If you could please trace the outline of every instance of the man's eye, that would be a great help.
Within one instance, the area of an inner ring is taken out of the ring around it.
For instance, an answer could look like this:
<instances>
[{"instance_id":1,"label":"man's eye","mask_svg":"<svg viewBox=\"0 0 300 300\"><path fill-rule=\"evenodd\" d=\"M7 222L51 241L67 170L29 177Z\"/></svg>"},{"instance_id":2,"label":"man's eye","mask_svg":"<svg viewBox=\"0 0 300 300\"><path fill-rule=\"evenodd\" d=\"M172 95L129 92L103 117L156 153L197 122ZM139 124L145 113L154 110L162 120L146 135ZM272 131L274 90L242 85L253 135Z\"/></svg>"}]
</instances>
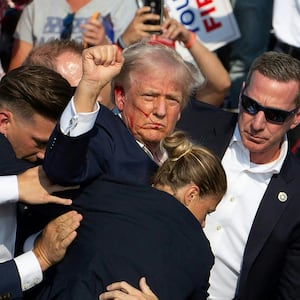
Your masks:
<instances>
[{"instance_id":1,"label":"man's eye","mask_svg":"<svg viewBox=\"0 0 300 300\"><path fill-rule=\"evenodd\" d=\"M144 94L143 97L145 100L150 100L148 101L155 99L155 96L148 94Z\"/></svg>"},{"instance_id":2,"label":"man's eye","mask_svg":"<svg viewBox=\"0 0 300 300\"><path fill-rule=\"evenodd\" d=\"M42 149L46 148L47 143L45 142L36 142L36 144L37 148Z\"/></svg>"},{"instance_id":3,"label":"man's eye","mask_svg":"<svg viewBox=\"0 0 300 300\"><path fill-rule=\"evenodd\" d=\"M174 105L180 104L182 102L176 98L168 98L167 100L169 104Z\"/></svg>"}]
</instances>

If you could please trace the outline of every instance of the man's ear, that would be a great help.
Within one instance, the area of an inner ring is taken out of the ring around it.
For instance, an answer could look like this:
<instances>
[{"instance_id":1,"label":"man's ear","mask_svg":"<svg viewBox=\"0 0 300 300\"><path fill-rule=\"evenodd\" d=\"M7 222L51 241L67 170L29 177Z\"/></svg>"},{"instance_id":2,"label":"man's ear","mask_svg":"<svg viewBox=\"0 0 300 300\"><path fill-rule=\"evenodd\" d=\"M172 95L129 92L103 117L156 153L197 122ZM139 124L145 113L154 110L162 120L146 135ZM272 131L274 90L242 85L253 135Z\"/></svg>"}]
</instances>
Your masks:
<instances>
[{"instance_id":1,"label":"man's ear","mask_svg":"<svg viewBox=\"0 0 300 300\"><path fill-rule=\"evenodd\" d=\"M12 113L9 111L4 109L0 109L0 133L4 135L5 137L7 134L7 128L9 124L11 121L12 117Z\"/></svg>"},{"instance_id":2,"label":"man's ear","mask_svg":"<svg viewBox=\"0 0 300 300\"><path fill-rule=\"evenodd\" d=\"M193 184L192 184L188 186L184 194L184 205L187 207L191 205L196 199L199 199L199 187L197 185Z\"/></svg>"},{"instance_id":3,"label":"man's ear","mask_svg":"<svg viewBox=\"0 0 300 300\"><path fill-rule=\"evenodd\" d=\"M298 108L297 112L295 114L293 119L293 123L291 124L290 129L292 129L296 127L300 122L300 108Z\"/></svg>"},{"instance_id":4,"label":"man's ear","mask_svg":"<svg viewBox=\"0 0 300 300\"><path fill-rule=\"evenodd\" d=\"M122 112L124 107L124 103L125 95L124 88L118 85L114 87L114 95L115 103L119 111Z\"/></svg>"}]
</instances>

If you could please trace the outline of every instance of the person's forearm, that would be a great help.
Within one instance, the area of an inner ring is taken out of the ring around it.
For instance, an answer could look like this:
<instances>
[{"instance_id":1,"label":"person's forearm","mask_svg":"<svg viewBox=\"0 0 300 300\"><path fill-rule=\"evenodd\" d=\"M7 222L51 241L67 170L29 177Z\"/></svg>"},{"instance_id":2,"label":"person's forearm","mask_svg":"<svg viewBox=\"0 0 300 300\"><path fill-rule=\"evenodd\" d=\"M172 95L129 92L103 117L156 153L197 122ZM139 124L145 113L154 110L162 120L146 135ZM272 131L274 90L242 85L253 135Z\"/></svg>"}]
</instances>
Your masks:
<instances>
[{"instance_id":1,"label":"person's forearm","mask_svg":"<svg viewBox=\"0 0 300 300\"><path fill-rule=\"evenodd\" d=\"M204 101L208 98L213 101L218 100L214 97L218 97L221 99L211 104L217 104L219 101L222 102L226 92L230 86L230 79L228 73L221 62L217 56L202 44L199 40L195 40L195 41L189 50L206 80L207 81L206 86L201 89L199 89L197 97L201 100Z\"/></svg>"}]
</instances>

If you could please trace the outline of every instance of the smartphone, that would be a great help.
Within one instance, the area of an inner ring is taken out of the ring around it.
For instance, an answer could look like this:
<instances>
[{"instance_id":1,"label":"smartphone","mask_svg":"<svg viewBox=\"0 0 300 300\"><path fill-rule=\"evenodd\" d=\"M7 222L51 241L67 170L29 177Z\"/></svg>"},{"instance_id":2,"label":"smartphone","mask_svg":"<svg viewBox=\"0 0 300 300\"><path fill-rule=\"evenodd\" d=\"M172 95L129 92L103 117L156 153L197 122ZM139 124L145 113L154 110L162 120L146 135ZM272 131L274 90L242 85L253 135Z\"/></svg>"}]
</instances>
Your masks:
<instances>
[{"instance_id":1,"label":"smartphone","mask_svg":"<svg viewBox=\"0 0 300 300\"><path fill-rule=\"evenodd\" d=\"M160 19L156 21L149 21L145 22L145 24L156 25L161 25L162 23L163 17L163 13L164 1L162 0L137 0L137 4L139 8L144 6L148 6L151 7L151 13L156 14L160 16Z\"/></svg>"}]
</instances>

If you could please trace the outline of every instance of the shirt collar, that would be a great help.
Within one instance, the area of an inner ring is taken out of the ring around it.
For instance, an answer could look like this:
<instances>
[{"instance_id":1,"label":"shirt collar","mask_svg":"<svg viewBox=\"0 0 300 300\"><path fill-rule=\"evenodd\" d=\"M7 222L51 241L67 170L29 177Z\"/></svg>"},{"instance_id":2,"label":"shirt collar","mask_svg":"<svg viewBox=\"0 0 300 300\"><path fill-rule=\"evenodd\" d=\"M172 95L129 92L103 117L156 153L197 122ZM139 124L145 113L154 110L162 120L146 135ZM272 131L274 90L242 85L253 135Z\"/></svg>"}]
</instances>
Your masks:
<instances>
[{"instance_id":1,"label":"shirt collar","mask_svg":"<svg viewBox=\"0 0 300 300\"><path fill-rule=\"evenodd\" d=\"M275 160L269 163L265 164L258 164L250 162L250 157L248 149L245 148L242 142L239 129L238 127L238 123L237 123L235 128L234 133L230 142L229 147L239 147L241 151L242 151L247 155L244 155L245 160L244 162L248 165L249 169L247 169L251 172L260 173L269 173L278 174L280 171L283 163L286 157L288 150L288 142L287 135L284 136L284 139L281 145L279 157Z\"/></svg>"}]
</instances>

